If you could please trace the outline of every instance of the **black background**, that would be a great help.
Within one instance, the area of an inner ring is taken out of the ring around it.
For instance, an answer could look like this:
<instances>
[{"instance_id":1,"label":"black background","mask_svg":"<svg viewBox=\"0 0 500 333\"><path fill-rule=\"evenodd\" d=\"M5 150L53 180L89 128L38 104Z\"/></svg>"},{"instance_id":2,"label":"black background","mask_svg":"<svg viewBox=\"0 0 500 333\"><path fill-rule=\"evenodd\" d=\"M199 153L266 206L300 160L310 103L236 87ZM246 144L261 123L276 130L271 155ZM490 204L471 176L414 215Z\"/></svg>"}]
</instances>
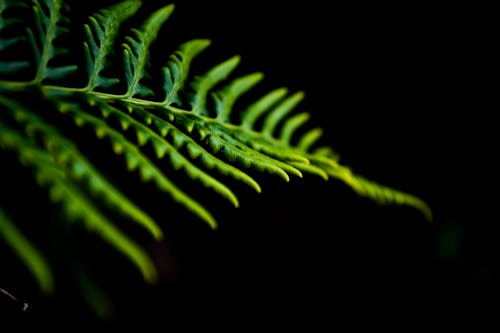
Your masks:
<instances>
[{"instance_id":1,"label":"black background","mask_svg":"<svg viewBox=\"0 0 500 333\"><path fill-rule=\"evenodd\" d=\"M303 179L293 178L289 183L263 175L258 179L264 191L260 195L237 187L241 205L237 211L225 204L214 206L213 211L220 224L219 230L211 231L201 222L181 213L176 223L172 214L156 212L160 218L165 216L167 236L164 243L149 247L160 266L161 279L158 287L144 287L134 272L125 270L120 277L107 262L101 266L111 272L103 281L118 304L118 314L112 324L134 322L190 325L199 321L209 326L236 318L243 327L249 324L263 325L266 319L273 324L335 326L348 315L364 315L384 302L393 310L420 302L429 306L446 302L449 296L495 291L498 286L498 258L493 227L498 218L488 212L494 205L494 198L475 185L494 184L486 157L492 153L493 123L485 117L492 109L486 101L493 91L488 83L490 42L487 38L490 24L483 12L457 5L415 4L337 4L306 2L299 4L257 1L251 2L179 1L172 17L161 32L152 57L167 55L180 43L192 38L208 38L212 40L210 48L195 60L201 71L235 54L243 56L235 75L261 71L267 76L255 91L263 93L282 86L307 93L299 109L312 113L311 125L324 128L323 142L340 153L342 162L366 177L417 195L429 203L435 214L434 224L428 224L418 212L406 207L381 207L352 193L346 186L333 180L326 182L307 175ZM92 317L72 293L63 291L49 301L35 300L29 313L20 315L35 321L54 323L62 316L78 323ZM104 6L107 2L73 4L75 19ZM159 0L145 3L139 14L143 16L162 5ZM18 287L17 294L27 299L31 298Z\"/></svg>"}]
</instances>

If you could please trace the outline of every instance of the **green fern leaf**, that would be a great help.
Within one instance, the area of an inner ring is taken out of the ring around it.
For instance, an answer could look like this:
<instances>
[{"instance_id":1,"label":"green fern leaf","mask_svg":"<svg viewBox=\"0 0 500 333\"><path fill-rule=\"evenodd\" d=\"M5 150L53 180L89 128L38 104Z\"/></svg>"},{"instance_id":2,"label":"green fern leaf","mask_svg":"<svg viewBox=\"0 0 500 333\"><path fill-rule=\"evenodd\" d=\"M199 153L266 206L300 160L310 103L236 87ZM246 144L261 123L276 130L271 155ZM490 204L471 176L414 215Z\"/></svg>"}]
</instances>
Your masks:
<instances>
[{"instance_id":1,"label":"green fern leaf","mask_svg":"<svg viewBox=\"0 0 500 333\"><path fill-rule=\"evenodd\" d=\"M160 116L147 111L141 108L137 108L132 111L132 114L151 127L163 138L171 137L172 145L178 150L185 147L191 160L200 160L205 167L210 170L214 169L223 175L227 175L246 184L260 193L261 189L255 180L246 173L216 157L211 153L207 151L204 147L189 135L183 132L172 123L164 119ZM199 131L200 139L204 140L210 132L200 129ZM163 151L155 146L155 150ZM160 141L156 141L160 145Z\"/></svg>"},{"instance_id":2,"label":"green fern leaf","mask_svg":"<svg viewBox=\"0 0 500 333\"><path fill-rule=\"evenodd\" d=\"M241 124L245 130L253 130L255 122L267 111L271 108L277 103L285 97L288 92L287 88L281 88L273 91L262 97L258 100L250 105L247 109L241 112Z\"/></svg>"},{"instance_id":3,"label":"green fern leaf","mask_svg":"<svg viewBox=\"0 0 500 333\"><path fill-rule=\"evenodd\" d=\"M88 124L95 129L96 136L100 139L108 138L116 154L120 155L124 155L127 163L128 171L138 171L143 182L152 182L160 190L170 194L175 201L184 206L193 212L208 223L212 228L216 228L217 225L212 215L201 205L180 189L145 155L140 151L139 147L132 143L119 132L108 126L105 121L90 114L81 113L79 107L72 104L65 103L59 106L60 112L69 114L78 120L77 124L84 125ZM179 155L170 155L171 163L179 163Z\"/></svg>"},{"instance_id":4,"label":"green fern leaf","mask_svg":"<svg viewBox=\"0 0 500 333\"><path fill-rule=\"evenodd\" d=\"M208 92L216 85L227 78L230 74L237 66L241 59L239 56L235 56L219 64L205 73L203 76L196 78L192 85L193 90L196 92L192 97L190 103L192 112L198 115L209 116L208 111L206 107Z\"/></svg>"},{"instance_id":5,"label":"green fern leaf","mask_svg":"<svg viewBox=\"0 0 500 333\"><path fill-rule=\"evenodd\" d=\"M300 113L292 116L286 120L280 132L279 137L280 141L287 145L291 145L292 138L294 134L297 130L299 128L308 121L310 117L310 113Z\"/></svg>"},{"instance_id":6,"label":"green fern leaf","mask_svg":"<svg viewBox=\"0 0 500 333\"><path fill-rule=\"evenodd\" d=\"M192 40L181 45L180 49L171 56L167 66L163 68L164 76L164 88L166 95L163 105L168 106L174 103L179 104L181 103L178 93L183 87L188 76L191 60L211 44L209 40Z\"/></svg>"},{"instance_id":7,"label":"green fern leaf","mask_svg":"<svg viewBox=\"0 0 500 333\"><path fill-rule=\"evenodd\" d=\"M35 30L28 29L28 35L34 52L35 64L37 70L33 82L38 84L47 79L51 79L55 80L60 79L69 74L77 69L76 65L59 66L55 67L50 66L49 62L56 57L67 53L66 48L57 47L54 43L56 39L69 31L63 24L67 24L68 20L65 13L68 9L62 0L41 0L43 1L33 0L33 11L35 15Z\"/></svg>"},{"instance_id":8,"label":"green fern leaf","mask_svg":"<svg viewBox=\"0 0 500 333\"><path fill-rule=\"evenodd\" d=\"M37 135L41 135L47 150L53 157L54 160L66 169L67 175L76 180L85 180L89 189L94 195L99 196L112 207L125 216L129 217L149 231L156 239L162 239L162 234L161 230L151 218L133 203L115 187L107 181L77 149L74 144L63 137L56 129L45 123L40 117L26 109L21 105L8 99L0 98L0 105L6 106L8 111L12 112L15 119L24 125L28 136L34 140Z\"/></svg>"},{"instance_id":9,"label":"green fern leaf","mask_svg":"<svg viewBox=\"0 0 500 333\"><path fill-rule=\"evenodd\" d=\"M314 128L309 130L304 134L300 137L296 146L300 151L308 152L318 140L319 140L323 133L323 130L320 128Z\"/></svg>"},{"instance_id":10,"label":"green fern leaf","mask_svg":"<svg viewBox=\"0 0 500 333\"><path fill-rule=\"evenodd\" d=\"M238 200L229 188L193 164L179 152L175 147L146 125L131 117L127 114L114 107L107 104L100 105L100 110L105 110L117 118L120 122L128 124L127 127L133 127L136 132L138 146L143 146L150 142L153 146L157 154L157 158L161 159L167 154L171 159L175 170L183 169L191 179L199 181L205 186L212 189L230 201L236 207L239 205Z\"/></svg>"},{"instance_id":11,"label":"green fern leaf","mask_svg":"<svg viewBox=\"0 0 500 333\"><path fill-rule=\"evenodd\" d=\"M202 202L177 183L180 175L221 196L238 208L239 202L236 193L225 184L222 176L228 176L260 192L261 188L250 172L269 173L287 181L308 174L342 181L360 195L370 198L379 203L411 206L421 211L428 220L432 218L431 209L420 198L357 176L339 161L339 156L329 147L317 147L323 131L319 128L306 129L310 114L303 112L294 113L304 97L304 92L289 93L285 87L274 90L240 110L236 109L240 99L264 78L259 72L234 78L230 77L242 59L238 56L231 57L200 74L190 72L192 61L211 44L209 40L197 39L183 43L159 71L162 76L161 89L155 88L150 49L174 9L173 5L166 6L152 13L138 29L131 29L123 41L119 36L126 21L136 14L141 4L138 0L128 0L120 2L91 15L82 29L86 39L81 43L85 57L84 64L76 64L67 55L69 50L62 44L69 27L69 9L62 0L32 0L32 25L12 17L9 10L28 3L5 0L0 3L0 55L15 53L16 47L32 48L33 58L0 59L0 157L17 155L19 165L33 171L35 184L47 189L48 197L73 226L83 226L126 257L135 265L146 281L154 282L158 275L149 254L118 226L114 216L118 213L159 240L163 235L163 227L135 202L110 171L83 148L100 143L118 156L123 170L143 183L152 185L213 228L217 227L216 220ZM8 205L0 206L0 234L28 267L43 291L51 291L54 282L46 259L24 237L11 216ZM87 69L83 85L69 87L62 80L80 66ZM14 73L34 69L33 78L25 82L10 79ZM122 72L109 73L111 63L121 59ZM2 32L13 27L22 32L17 36L4 37ZM115 84L124 77L124 91L117 93ZM120 45L124 51L120 56L113 53ZM81 135L95 141L83 142ZM93 288L90 293L100 295ZM94 298L89 303L97 304Z\"/></svg>"},{"instance_id":12,"label":"green fern leaf","mask_svg":"<svg viewBox=\"0 0 500 333\"><path fill-rule=\"evenodd\" d=\"M32 165L37 169L37 179L40 184L49 187L52 201L61 203L67 215L70 220L82 219L91 230L95 230L100 236L110 241L111 245L116 247L138 265L146 280L153 281L156 273L154 268L148 256L136 245L125 236L106 219L99 210L78 187L78 185L72 181L71 176L75 176L74 180L86 176L90 178L89 185L90 190L101 195L117 210L128 214L147 229L157 238L161 237L161 231L150 218L122 195L94 170L90 164L62 137L58 134L57 130L45 124L43 120L30 112L17 103L6 99L0 99L0 105L6 106L8 111L13 113L16 120L24 124L28 138L35 140L37 135L42 135L45 147L40 149L17 133L0 124L1 131L11 135L9 141L3 140L4 145L11 142L10 148L17 150L24 163Z\"/></svg>"},{"instance_id":13,"label":"green fern leaf","mask_svg":"<svg viewBox=\"0 0 500 333\"><path fill-rule=\"evenodd\" d=\"M174 8L173 4L160 9L151 15L141 28L132 30L133 36L126 37L127 43L123 45L124 49L125 63L125 74L127 82L127 91L125 95L129 97L137 96L142 97L147 97L155 94L152 90L144 86L140 81L146 74L146 67L148 64L148 53L150 45L156 38L162 25L169 18Z\"/></svg>"},{"instance_id":14,"label":"green fern leaf","mask_svg":"<svg viewBox=\"0 0 500 333\"><path fill-rule=\"evenodd\" d=\"M12 62L8 62L0 61L0 72L5 73L3 74L8 74L17 72L23 68L25 68L30 64L27 62L22 61Z\"/></svg>"},{"instance_id":15,"label":"green fern leaf","mask_svg":"<svg viewBox=\"0 0 500 333\"><path fill-rule=\"evenodd\" d=\"M228 85L221 91L214 93L216 117L219 122L225 123L229 121L229 116L233 109L233 106L237 99L239 97L246 92L263 79L263 73L254 73L237 79L232 82Z\"/></svg>"},{"instance_id":16,"label":"green fern leaf","mask_svg":"<svg viewBox=\"0 0 500 333\"><path fill-rule=\"evenodd\" d=\"M151 282L155 282L157 274L156 270L149 256L136 244L115 227L77 186L67 181L64 171L58 166L46 152L31 145L17 133L8 130L0 125L1 130L11 136L6 139L3 136L2 145L18 150L22 164L33 165L36 169L36 174L37 182L42 186L49 188L49 195L52 202L61 204L66 216L68 220L73 221L83 220L88 229L95 232L106 241L129 258L139 269L143 275L145 280ZM34 256L32 260L39 261L38 257ZM37 278L41 279L38 275L42 273L35 272ZM45 290L45 283L42 283L42 290Z\"/></svg>"},{"instance_id":17,"label":"green fern leaf","mask_svg":"<svg viewBox=\"0 0 500 333\"><path fill-rule=\"evenodd\" d=\"M35 278L41 290L45 293L51 293L54 287L54 279L49 265L43 254L38 251L23 234L20 230L17 229L16 225L7 215L0 206L0 235L13 250L29 269ZM7 145L9 140L11 140L6 133L0 133L0 145Z\"/></svg>"},{"instance_id":18,"label":"green fern leaf","mask_svg":"<svg viewBox=\"0 0 500 333\"><path fill-rule=\"evenodd\" d=\"M291 112L300 102L304 98L304 94L302 92L298 92L293 95L287 98L274 108L265 119L263 126L262 131L265 136L272 137L275 129L279 122Z\"/></svg>"},{"instance_id":19,"label":"green fern leaf","mask_svg":"<svg viewBox=\"0 0 500 333\"><path fill-rule=\"evenodd\" d=\"M90 22L84 26L87 37L87 40L84 44L84 48L87 62L87 70L89 77L86 89L93 90L97 87L107 88L118 82L119 78L108 78L101 75L102 70L109 64L109 56L113 54L113 37L117 35L121 24L135 13L138 9L140 5L140 1L124 1L113 6L102 10L89 18Z\"/></svg>"}]
</instances>

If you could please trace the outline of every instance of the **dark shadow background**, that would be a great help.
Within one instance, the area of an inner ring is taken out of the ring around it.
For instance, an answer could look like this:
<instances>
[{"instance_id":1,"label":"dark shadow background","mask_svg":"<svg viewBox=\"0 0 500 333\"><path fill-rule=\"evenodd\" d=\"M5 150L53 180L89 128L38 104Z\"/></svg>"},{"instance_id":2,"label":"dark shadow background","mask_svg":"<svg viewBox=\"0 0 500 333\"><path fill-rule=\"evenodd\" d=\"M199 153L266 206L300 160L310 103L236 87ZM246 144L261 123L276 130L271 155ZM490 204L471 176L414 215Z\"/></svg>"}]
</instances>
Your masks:
<instances>
[{"instance_id":1,"label":"dark shadow background","mask_svg":"<svg viewBox=\"0 0 500 333\"><path fill-rule=\"evenodd\" d=\"M338 4L306 2L298 6L270 1L232 2L182 0L163 30L153 55L166 57L182 42L192 38L210 38L213 46L197 58L195 68L205 69L235 54L243 56L237 75L261 70L267 77L256 89L259 94L284 85L292 91L303 90L307 96L299 108L312 114L311 126L323 126L325 134L322 140L340 153L342 162L370 179L416 194L429 203L435 214L434 224L427 224L418 212L406 207L381 207L352 193L345 185L335 181L325 182L307 174L303 179L293 178L290 183L264 176L257 177L263 189L263 194L255 194L243 187L234 189L242 202L238 211L209 197L221 228L214 232L191 216L168 207L158 207L154 214L165 221L167 238L163 244L150 244L149 249L159 264L161 280L158 286L145 288L137 275L112 254L98 255L96 266L106 269L102 281L117 304L118 315L110 325L138 322L169 326L203 324L213 328L234 318L241 325L262 325L268 319L272 325L333 327L350 315L365 315L385 302L392 311L422 301L428 306L446 303L451 295L494 294L499 285L498 247L492 225L499 219L489 211L495 206L494 197L479 189L479 185L492 183L486 157L492 153L488 144L493 140L493 124L485 117L491 109L486 101L492 90L486 83L490 46L486 34L490 23L478 17L475 11L458 5L374 4ZM75 325L89 323L91 316L71 290L71 283L64 283L63 291L48 300L36 299L29 313L19 316L34 321L52 323L62 317L71 319ZM90 13L105 2L74 4L75 13ZM160 6L159 1L150 1L143 7L143 15ZM28 300L31 296L18 285L17 294Z\"/></svg>"}]
</instances>

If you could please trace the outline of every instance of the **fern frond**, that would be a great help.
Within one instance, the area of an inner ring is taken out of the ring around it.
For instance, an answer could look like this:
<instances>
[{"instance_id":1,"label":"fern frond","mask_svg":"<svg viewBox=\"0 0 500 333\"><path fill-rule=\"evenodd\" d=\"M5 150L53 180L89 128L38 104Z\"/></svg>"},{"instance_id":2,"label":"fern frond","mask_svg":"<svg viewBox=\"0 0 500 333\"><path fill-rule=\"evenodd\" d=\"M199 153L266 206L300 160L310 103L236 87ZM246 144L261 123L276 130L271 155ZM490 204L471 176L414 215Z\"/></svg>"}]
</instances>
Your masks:
<instances>
[{"instance_id":1,"label":"fern frond","mask_svg":"<svg viewBox=\"0 0 500 333\"><path fill-rule=\"evenodd\" d=\"M421 199L413 195L400 191L388 187L366 179L363 177L356 175L354 176L362 189L363 190L356 189L359 194L370 198L383 205L391 204L402 205L413 207L422 212L426 220L430 223L433 219L432 209Z\"/></svg>"},{"instance_id":2,"label":"fern frond","mask_svg":"<svg viewBox=\"0 0 500 333\"><path fill-rule=\"evenodd\" d=\"M138 267L146 281L153 282L156 280L156 270L149 256L136 243L131 240L112 224L92 202L90 198L80 190L78 186L67 179L67 175L47 151L38 148L22 137L22 134L14 132L0 123L0 127L2 134L2 144L4 148L11 149L17 151L23 164L33 166L35 170L37 182L42 186L49 188L50 199L55 203L60 203L68 219L72 221L83 221L88 229L95 232L108 243L125 255Z\"/></svg>"},{"instance_id":3,"label":"fern frond","mask_svg":"<svg viewBox=\"0 0 500 333\"><path fill-rule=\"evenodd\" d=\"M162 104L168 106L174 103L179 104L181 103L178 93L184 87L184 83L187 79L191 62L197 55L210 45L210 40L197 39L199 40L192 40L185 43L171 56L167 66L163 68L164 78L164 88L166 96Z\"/></svg>"},{"instance_id":4,"label":"fern frond","mask_svg":"<svg viewBox=\"0 0 500 333\"><path fill-rule=\"evenodd\" d=\"M290 180L289 173L301 177L302 175L299 170L291 165L275 159L250 148L243 143L224 133L214 130L213 135L209 135L206 139L210 148L213 153L222 155L226 160L246 168L251 168L262 172L266 172L281 177L287 182Z\"/></svg>"},{"instance_id":5,"label":"fern frond","mask_svg":"<svg viewBox=\"0 0 500 333\"><path fill-rule=\"evenodd\" d=\"M401 205L413 207L422 212L426 220L430 223L433 219L432 209L421 199L415 196L377 183L366 179L363 177L347 173L340 178L348 184L360 195L371 199L381 205Z\"/></svg>"},{"instance_id":6,"label":"fern frond","mask_svg":"<svg viewBox=\"0 0 500 333\"><path fill-rule=\"evenodd\" d=\"M266 112L287 95L288 91L286 88L280 88L270 92L266 95L262 97L247 107L241 114L241 126L245 129L250 130L254 130L254 125L257 120Z\"/></svg>"},{"instance_id":7,"label":"fern frond","mask_svg":"<svg viewBox=\"0 0 500 333\"><path fill-rule=\"evenodd\" d=\"M0 98L0 105L7 107L7 111L12 112L15 119L24 125L28 136L35 140L36 135L42 135L45 147L41 149L37 147L20 133L6 127L0 123L0 128L3 133L3 146L18 152L22 161L27 164L32 165L36 170L36 176L39 183L50 188L50 197L53 202L61 203L67 215L70 220L83 220L89 229L93 230L115 247L130 258L140 269L147 281L154 281L156 273L149 257L142 249L123 234L106 218L74 181L82 177L89 177L88 187L95 193L102 196L118 211L129 213L131 218L145 227L157 238L161 237L161 231L151 218L146 215L94 170L92 166L76 151L69 142L59 135L56 129L44 123L42 119L24 108L20 104L5 98Z\"/></svg>"},{"instance_id":8,"label":"fern frond","mask_svg":"<svg viewBox=\"0 0 500 333\"><path fill-rule=\"evenodd\" d=\"M297 149L301 151L308 152L315 144L321 137L323 134L323 130L320 128L315 128L308 130L306 133L301 136L296 145Z\"/></svg>"},{"instance_id":9,"label":"fern frond","mask_svg":"<svg viewBox=\"0 0 500 333\"><path fill-rule=\"evenodd\" d=\"M157 239L162 239L162 231L154 221L143 211L132 202L104 177L96 169L78 150L74 144L60 134L57 129L45 123L43 119L25 108L20 104L6 98L0 98L0 105L7 106L7 111L11 112L16 121L20 123L25 127L28 137L35 139L35 135L41 135L47 150L58 164L65 168L66 176L75 180L84 180L92 194L97 196L104 200L109 206L126 216L146 229Z\"/></svg>"},{"instance_id":10,"label":"fern frond","mask_svg":"<svg viewBox=\"0 0 500 333\"><path fill-rule=\"evenodd\" d=\"M26 265L37 282L41 290L45 293L51 293L54 288L54 279L49 264L45 258L31 243L16 226L14 222L9 217L0 205L0 235L4 240L13 250L24 264ZM8 137L8 134L0 132L0 146L8 145L11 138Z\"/></svg>"},{"instance_id":11,"label":"fern frond","mask_svg":"<svg viewBox=\"0 0 500 333\"><path fill-rule=\"evenodd\" d=\"M340 165L334 160L326 156L319 155L315 155L310 158L315 164L320 166L324 170L331 176L342 181L351 187L355 192L361 196L369 198L382 205L403 205L413 207L420 211L428 222L431 222L433 218L432 210L423 200L411 194L388 187L366 179L364 177L353 174L349 168Z\"/></svg>"},{"instance_id":12,"label":"fern frond","mask_svg":"<svg viewBox=\"0 0 500 333\"><path fill-rule=\"evenodd\" d=\"M169 138L173 146L178 150L185 148L191 160L200 160L202 165L209 170L213 169L217 171L221 174L230 176L236 180L241 181L260 193L261 189L257 182L245 172L220 159L215 156L189 135L185 133L178 128L173 121L175 118L174 112L168 114L172 120L168 121L157 115L152 112L147 111L143 108L130 109L131 115L135 115L138 119L152 128L158 134L164 138ZM198 133L203 142L209 133L205 128L199 128ZM160 149L161 145L155 148L157 154L164 154L163 149ZM130 122L121 122L123 129L128 128ZM160 110L163 115L168 110Z\"/></svg>"},{"instance_id":13,"label":"fern frond","mask_svg":"<svg viewBox=\"0 0 500 333\"><path fill-rule=\"evenodd\" d=\"M280 132L279 136L279 140L286 145L292 145L292 138L296 131L310 119L310 113L303 113L295 114L287 119L284 124Z\"/></svg>"},{"instance_id":14,"label":"fern frond","mask_svg":"<svg viewBox=\"0 0 500 333\"><path fill-rule=\"evenodd\" d=\"M68 9L67 5L61 0L33 0L33 10L35 18L35 30L28 29L28 35L33 49L36 68L36 74L33 82L38 84L47 79L57 80L62 78L73 72L77 69L77 65L56 66L52 66L48 63L56 57L67 54L69 50L55 45L55 40L68 32L67 24L68 20L65 14Z\"/></svg>"},{"instance_id":15,"label":"fern frond","mask_svg":"<svg viewBox=\"0 0 500 333\"><path fill-rule=\"evenodd\" d=\"M208 71L203 75L196 78L192 84L192 87L195 92L192 96L190 103L191 109L194 114L205 116L210 116L206 107L207 99L210 90L220 82L226 79L237 66L241 59L239 56L235 56L219 64Z\"/></svg>"},{"instance_id":16,"label":"fern frond","mask_svg":"<svg viewBox=\"0 0 500 333\"><path fill-rule=\"evenodd\" d=\"M212 189L216 192L230 201L236 207L239 205L238 200L231 190L216 179L197 167L181 154L177 149L180 147L175 147L154 131L150 127L131 117L127 114L108 104L99 105L101 112L114 116L126 129L130 127L134 129L136 133L137 141L137 146L143 146L150 142L155 150L157 159L161 159L167 155L170 159L170 161L175 170L182 170L192 179L200 182L205 186Z\"/></svg>"},{"instance_id":17,"label":"fern frond","mask_svg":"<svg viewBox=\"0 0 500 333\"><path fill-rule=\"evenodd\" d=\"M124 49L125 67L125 75L127 83L127 88L126 97L131 97L135 96L142 97L147 97L155 94L151 89L146 87L140 82L147 74L145 70L148 64L149 48L151 44L156 38L162 25L169 17L174 9L174 5L169 5L158 10L149 17L140 29L132 29L133 36L126 37L127 43L123 44Z\"/></svg>"},{"instance_id":18,"label":"fern frond","mask_svg":"<svg viewBox=\"0 0 500 333\"><path fill-rule=\"evenodd\" d=\"M211 214L200 204L180 189L144 154L140 151L139 147L132 143L120 132L112 128L103 120L90 114L80 112L80 108L75 104L64 103L59 106L59 111L70 115L78 126L82 126L88 124L95 129L96 136L100 139L108 138L115 153L119 155L124 155L126 162L128 171L133 171L138 170L142 181L154 183L158 189L169 194L173 200L187 208L209 224L212 228L216 228L217 224ZM171 154L170 158L171 164L178 163L180 156L179 154Z\"/></svg>"},{"instance_id":19,"label":"fern frond","mask_svg":"<svg viewBox=\"0 0 500 333\"><path fill-rule=\"evenodd\" d=\"M237 99L263 79L263 73L256 73L241 77L236 79L226 86L221 90L214 93L215 104L216 118L219 122L225 123L229 121L229 117L233 109L233 106Z\"/></svg>"},{"instance_id":20,"label":"fern frond","mask_svg":"<svg viewBox=\"0 0 500 333\"><path fill-rule=\"evenodd\" d=\"M102 10L89 18L90 23L84 25L87 39L84 43L84 47L87 63L88 81L86 89L90 91L94 90L96 87L107 88L118 82L119 78L110 78L102 76L101 73L105 67L109 64L109 57L113 54L114 38L118 33L121 24L133 15L140 8L140 2L132 0L122 2L108 8Z\"/></svg>"},{"instance_id":21,"label":"fern frond","mask_svg":"<svg viewBox=\"0 0 500 333\"><path fill-rule=\"evenodd\" d=\"M329 178L328 173L322 168L312 164L299 162L289 162L299 170L303 172L315 175L320 177L324 179L324 180L328 180Z\"/></svg>"},{"instance_id":22,"label":"fern frond","mask_svg":"<svg viewBox=\"0 0 500 333\"><path fill-rule=\"evenodd\" d=\"M274 136L274 131L280 121L281 121L303 100L304 96L303 92L298 92L287 98L278 105L265 117L262 130L263 135L270 137Z\"/></svg>"},{"instance_id":23,"label":"fern frond","mask_svg":"<svg viewBox=\"0 0 500 333\"><path fill-rule=\"evenodd\" d=\"M235 56L219 63L200 74L190 72L192 61L209 46L210 40L196 39L184 43L163 63L157 92L150 57L150 49L175 7L169 4L152 13L139 28L130 30L124 41L118 37L125 22L136 14L141 4L139 0L125 0L91 15L83 28L85 39L82 43L86 73L82 87L69 87L62 81L80 65L68 59L63 37L68 31L68 8L63 0L32 0L33 25L11 17L10 10L24 5L12 0L2 0L0 4L0 55L15 53L17 46L32 47L33 59L0 60L0 153L5 150L18 155L20 165L33 171L36 183L47 189L50 200L63 210L66 219L76 225L82 224L131 261L148 281L153 282L158 277L152 260L143 248L116 226L110 215L117 213L149 232L156 240L163 237L162 227L124 192L111 174L107 174L80 145L84 144L79 135L93 133L95 142L109 144L114 153L122 157L123 169L136 176L145 184L150 183L214 229L218 223L205 206L177 184L175 177L181 175L225 198L236 207L240 204L236 193L225 184L222 176L228 176L260 192L261 188L250 172L267 173L289 181L304 174L313 174L326 180L333 178L342 181L359 194L382 204L406 205L419 209L429 221L433 215L428 205L417 197L376 183L356 175L339 161L339 156L329 147L317 146L322 134L322 128L305 129L310 116L307 112L294 113L305 96L303 92L290 93L286 88L275 89L239 111L240 99L264 78L261 72L231 78L241 59ZM0 233L33 273L42 290L49 291L53 288L53 279L45 259L22 235L8 214L8 207L0 207ZM34 70L31 81L1 81L5 74L11 76L26 68ZM112 88L124 77L124 91L117 93ZM24 31L17 36L3 33L19 26ZM115 55L113 51L121 47L123 54ZM120 65L112 67L111 62L122 60ZM109 73L112 68L123 70Z\"/></svg>"}]
</instances>

